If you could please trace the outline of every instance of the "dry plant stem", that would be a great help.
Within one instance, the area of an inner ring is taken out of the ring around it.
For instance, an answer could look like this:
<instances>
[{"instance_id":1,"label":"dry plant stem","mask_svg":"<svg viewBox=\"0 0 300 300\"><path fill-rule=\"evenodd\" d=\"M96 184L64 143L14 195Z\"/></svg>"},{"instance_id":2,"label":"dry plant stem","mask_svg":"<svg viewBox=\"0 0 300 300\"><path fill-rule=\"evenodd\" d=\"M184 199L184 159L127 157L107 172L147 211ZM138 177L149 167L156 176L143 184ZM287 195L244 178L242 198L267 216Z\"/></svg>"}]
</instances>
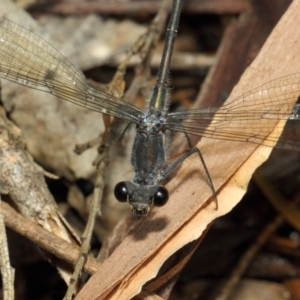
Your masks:
<instances>
[{"instance_id":1,"label":"dry plant stem","mask_svg":"<svg viewBox=\"0 0 300 300\"><path fill-rule=\"evenodd\" d=\"M58 237L52 233L33 222L25 218L6 203L2 201L0 208L4 219L5 225L14 231L30 240L44 250L69 263L70 264L74 264L79 254L79 248ZM93 257L89 255L83 268L88 274L92 274L101 266Z\"/></svg>"},{"instance_id":2,"label":"dry plant stem","mask_svg":"<svg viewBox=\"0 0 300 300\"><path fill-rule=\"evenodd\" d=\"M103 174L104 174L105 167L108 163L107 159L108 157L108 150L109 148L106 142L107 136L109 132L110 128L110 117L106 116L102 116L105 124L105 131L101 138L101 144L99 147L102 151L98 153L98 154L93 163L98 167L94 191L88 219L84 232L81 237L82 243L80 247L80 252L76 262L74 266L74 270L70 280L66 294L63 300L71 300L76 292L76 287L84 264L90 248L90 243L93 231L95 225L95 221L97 216L101 216L101 211L100 211L102 195L104 186ZM121 81L121 85L115 85L119 83L119 78L115 76L109 87L109 91L115 89L115 93L123 89L122 79ZM92 142L94 143L98 140L96 139ZM86 146L87 147L90 143L87 143ZM84 149L84 145L82 145L82 149Z\"/></svg>"},{"instance_id":3,"label":"dry plant stem","mask_svg":"<svg viewBox=\"0 0 300 300\"><path fill-rule=\"evenodd\" d=\"M105 168L108 163L109 150L110 148L108 136L110 129L111 122L110 121L110 117L104 115L103 118L105 125L105 131L101 139L101 144L99 147L100 150L93 164L97 165L97 173L94 192L90 209L88 220L84 231L81 237L82 245L81 243L79 255L76 262L74 266L74 271L71 278L64 300L71 300L76 292L76 288L83 266L86 261L87 256L90 249L90 243L97 216L101 216L101 210L100 210L103 193L104 185L104 175ZM113 90L115 96L119 96L123 91L124 86L123 81L123 77L115 76L113 80L108 88L110 93L113 94Z\"/></svg>"},{"instance_id":4,"label":"dry plant stem","mask_svg":"<svg viewBox=\"0 0 300 300\"><path fill-rule=\"evenodd\" d=\"M44 176L50 179L58 180L59 178L60 177L47 171L43 170Z\"/></svg>"},{"instance_id":5,"label":"dry plant stem","mask_svg":"<svg viewBox=\"0 0 300 300\"><path fill-rule=\"evenodd\" d=\"M204 68L208 68L214 65L216 60L215 55L211 54L210 55L191 53L180 52L172 54L171 70L180 70L184 71L186 70ZM151 68L158 69L160 65L161 54L155 52L151 61ZM110 66L115 66L120 64L120 60L124 57L120 55L115 57L109 62ZM138 65L140 61L136 59L129 62L128 65L130 67L134 67Z\"/></svg>"},{"instance_id":6,"label":"dry plant stem","mask_svg":"<svg viewBox=\"0 0 300 300\"><path fill-rule=\"evenodd\" d=\"M170 0L164 0L162 3L158 12L152 21L146 33L139 37L136 43L129 49L123 62L119 65L118 70L120 72L124 75L127 67L132 56L138 54L141 56L142 60L148 55L151 49L155 46L160 35L162 30L162 26L165 22L166 17L168 13L168 9L170 6Z\"/></svg>"},{"instance_id":7,"label":"dry plant stem","mask_svg":"<svg viewBox=\"0 0 300 300\"><path fill-rule=\"evenodd\" d=\"M237 265L234 269L230 277L225 284L222 289L220 293L216 298L216 300L225 300L230 299L230 296L234 290L238 283L241 277L245 272L254 257L262 247L268 240L271 235L284 223L284 218L279 215L274 218L263 230L259 235L254 243L248 249L243 255L240 259ZM268 186L272 187L270 182L268 185L263 187L264 193L271 197L277 197L274 193L272 194L274 187L270 190L268 190ZM260 181L262 177L258 171L254 176L255 182L260 186L262 185ZM293 204L297 204L300 202L300 198L298 196L293 202ZM262 181L266 181L265 177Z\"/></svg>"},{"instance_id":8,"label":"dry plant stem","mask_svg":"<svg viewBox=\"0 0 300 300\"><path fill-rule=\"evenodd\" d=\"M151 63L154 49L157 44L160 37L165 27L166 21L171 5L172 4L170 0L164 0L161 5L160 9L155 17L151 23L146 33L140 37L136 44L143 43L145 44L140 46L142 51L140 54L142 60L141 64L137 65L135 68L135 74L134 79L131 85L128 89L125 95L126 101L133 103L140 92L146 87L148 93L149 83L149 78L151 74ZM127 65L128 67L129 60Z\"/></svg>"},{"instance_id":9,"label":"dry plant stem","mask_svg":"<svg viewBox=\"0 0 300 300\"><path fill-rule=\"evenodd\" d=\"M14 280L15 270L11 267L9 257L9 253L7 239L6 232L1 206L0 207L0 267L2 280L3 292L3 299L6 300L13 300L14 298ZM1 194L0 196L0 204L1 202Z\"/></svg>"},{"instance_id":10,"label":"dry plant stem","mask_svg":"<svg viewBox=\"0 0 300 300\"><path fill-rule=\"evenodd\" d=\"M56 180L59 179L59 176L56 175L45 170L39 165L36 162L35 164L36 168L41 171L44 175L44 176L50 178L48 179L52 179Z\"/></svg>"},{"instance_id":11,"label":"dry plant stem","mask_svg":"<svg viewBox=\"0 0 300 300\"><path fill-rule=\"evenodd\" d=\"M97 138L92 141L80 145L75 148L76 153L81 153L97 143L100 143L98 154L93 163L98 167L92 204L86 226L81 238L82 242L79 255L74 267L74 271L71 278L64 300L71 300L75 292L75 288L78 282L82 268L85 262L90 247L90 243L95 223L96 217L101 214L100 208L104 184L103 177L105 167L108 154L109 145L106 143L110 128L111 123L110 121L110 117L104 115L103 118L105 125L105 131L102 137ZM123 81L123 77L126 67L125 63L116 73L112 81L107 88L108 92L117 96L122 96L124 86Z\"/></svg>"},{"instance_id":12,"label":"dry plant stem","mask_svg":"<svg viewBox=\"0 0 300 300\"><path fill-rule=\"evenodd\" d=\"M58 2L54 4L38 4L34 6L31 6L31 11L39 10L38 12L44 11L48 13L55 13L68 15L81 14L89 14L93 13L100 14L113 14L118 15L131 14L148 14L157 12L160 6L160 0L153 1L151 0L144 0L142 1L130 1L118 2L117 6L115 2L105 1L72 2ZM184 11L190 13L206 13L229 14L239 14L244 10L247 4L248 0L201 0L203 1L195 0L186 0L183 9Z\"/></svg>"},{"instance_id":13,"label":"dry plant stem","mask_svg":"<svg viewBox=\"0 0 300 300\"><path fill-rule=\"evenodd\" d=\"M87 255L89 251L90 247L90 243L95 223L96 218L98 214L101 201L104 184L103 180L103 176L98 176L97 175L97 180L95 185L95 189L91 208L88 221L84 232L81 237L82 241L78 258L74 267L74 271L70 280L70 283L68 287L67 292L64 298L66 300L71 300L75 292L75 288L77 281L80 276L81 271L86 261ZM102 161L99 166L98 171L101 175L103 174L106 163Z\"/></svg>"},{"instance_id":14,"label":"dry plant stem","mask_svg":"<svg viewBox=\"0 0 300 300\"><path fill-rule=\"evenodd\" d=\"M79 155L81 154L86 150L93 147L94 146L100 144L102 140L102 137L98 137L86 143L78 144L75 146L74 152Z\"/></svg>"}]
</instances>

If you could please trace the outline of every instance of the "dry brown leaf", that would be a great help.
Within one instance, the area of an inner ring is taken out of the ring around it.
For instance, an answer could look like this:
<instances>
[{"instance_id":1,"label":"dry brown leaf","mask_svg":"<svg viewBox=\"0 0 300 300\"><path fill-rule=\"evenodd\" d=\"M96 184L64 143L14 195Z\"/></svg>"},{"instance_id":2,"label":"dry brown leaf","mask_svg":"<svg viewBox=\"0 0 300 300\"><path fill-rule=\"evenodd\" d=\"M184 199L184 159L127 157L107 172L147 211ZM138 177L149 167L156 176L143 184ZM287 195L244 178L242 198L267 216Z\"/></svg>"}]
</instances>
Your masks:
<instances>
[{"instance_id":1,"label":"dry brown leaf","mask_svg":"<svg viewBox=\"0 0 300 300\"><path fill-rule=\"evenodd\" d=\"M102 267L88 282L75 299L129 299L138 294L144 284L155 276L165 260L177 250L189 242L198 238L212 220L230 211L239 201L245 192L249 181L255 169L267 159L272 149L267 147L235 142L218 141L203 139L198 145L202 152L218 193L219 209L216 211L208 184L204 178L201 182L199 178L200 161L198 157L194 157L187 161L168 186L172 194L169 202L162 208L154 209L128 237L121 244L115 251L104 263ZM256 59L244 74L228 100L232 99L268 81L300 71L299 52L300 17L298 13L300 6L300 1L298 0L293 3L274 30ZM276 130L276 123L273 128Z\"/></svg>"}]
</instances>

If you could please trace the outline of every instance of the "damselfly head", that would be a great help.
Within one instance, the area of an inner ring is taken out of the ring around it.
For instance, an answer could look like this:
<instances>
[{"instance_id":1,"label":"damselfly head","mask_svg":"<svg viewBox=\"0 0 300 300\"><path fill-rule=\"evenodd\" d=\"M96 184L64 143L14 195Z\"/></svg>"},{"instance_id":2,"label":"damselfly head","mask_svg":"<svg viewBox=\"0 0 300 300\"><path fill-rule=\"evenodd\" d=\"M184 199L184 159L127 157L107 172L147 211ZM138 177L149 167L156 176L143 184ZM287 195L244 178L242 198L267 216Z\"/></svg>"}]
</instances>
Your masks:
<instances>
[{"instance_id":1,"label":"damselfly head","mask_svg":"<svg viewBox=\"0 0 300 300\"><path fill-rule=\"evenodd\" d=\"M167 203L169 196L166 187L160 186L136 185L132 183L127 181L128 182L121 182L116 185L114 190L114 194L117 200L121 202L127 202L130 204L132 213L138 216L143 216L147 215L150 209L153 205L158 207L162 206Z\"/></svg>"}]
</instances>

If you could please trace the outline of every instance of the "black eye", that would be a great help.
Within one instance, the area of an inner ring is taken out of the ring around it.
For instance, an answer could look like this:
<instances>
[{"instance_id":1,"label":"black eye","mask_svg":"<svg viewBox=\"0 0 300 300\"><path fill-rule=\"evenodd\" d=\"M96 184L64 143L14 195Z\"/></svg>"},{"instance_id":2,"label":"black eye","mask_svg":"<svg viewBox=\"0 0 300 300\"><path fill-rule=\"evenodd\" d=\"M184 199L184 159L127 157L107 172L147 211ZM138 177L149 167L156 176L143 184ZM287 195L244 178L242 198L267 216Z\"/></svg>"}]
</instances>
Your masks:
<instances>
[{"instance_id":1,"label":"black eye","mask_svg":"<svg viewBox=\"0 0 300 300\"><path fill-rule=\"evenodd\" d=\"M122 182L120 182L115 186L114 191L115 198L120 202L126 202L128 197L128 193L127 189L126 184L123 180Z\"/></svg>"},{"instance_id":2,"label":"black eye","mask_svg":"<svg viewBox=\"0 0 300 300\"><path fill-rule=\"evenodd\" d=\"M154 205L157 206L161 206L165 205L168 200L169 197L168 192L166 188L162 186L160 186L154 195Z\"/></svg>"}]
</instances>

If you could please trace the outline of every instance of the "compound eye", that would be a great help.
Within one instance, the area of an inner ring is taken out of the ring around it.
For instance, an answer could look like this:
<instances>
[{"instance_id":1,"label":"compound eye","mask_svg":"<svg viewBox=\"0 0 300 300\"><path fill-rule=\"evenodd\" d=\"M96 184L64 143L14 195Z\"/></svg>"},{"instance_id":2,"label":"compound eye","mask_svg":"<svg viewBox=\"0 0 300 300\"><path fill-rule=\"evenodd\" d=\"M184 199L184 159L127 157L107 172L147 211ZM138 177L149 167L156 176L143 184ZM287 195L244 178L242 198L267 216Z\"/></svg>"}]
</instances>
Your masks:
<instances>
[{"instance_id":1,"label":"compound eye","mask_svg":"<svg viewBox=\"0 0 300 300\"><path fill-rule=\"evenodd\" d=\"M168 191L165 187L161 186L160 186L154 195L154 205L159 207L165 205L169 198Z\"/></svg>"},{"instance_id":2,"label":"compound eye","mask_svg":"<svg viewBox=\"0 0 300 300\"><path fill-rule=\"evenodd\" d=\"M115 198L120 202L127 202L128 195L127 186L126 188L126 184L123 180L122 182L120 182L115 186L114 191Z\"/></svg>"}]
</instances>

